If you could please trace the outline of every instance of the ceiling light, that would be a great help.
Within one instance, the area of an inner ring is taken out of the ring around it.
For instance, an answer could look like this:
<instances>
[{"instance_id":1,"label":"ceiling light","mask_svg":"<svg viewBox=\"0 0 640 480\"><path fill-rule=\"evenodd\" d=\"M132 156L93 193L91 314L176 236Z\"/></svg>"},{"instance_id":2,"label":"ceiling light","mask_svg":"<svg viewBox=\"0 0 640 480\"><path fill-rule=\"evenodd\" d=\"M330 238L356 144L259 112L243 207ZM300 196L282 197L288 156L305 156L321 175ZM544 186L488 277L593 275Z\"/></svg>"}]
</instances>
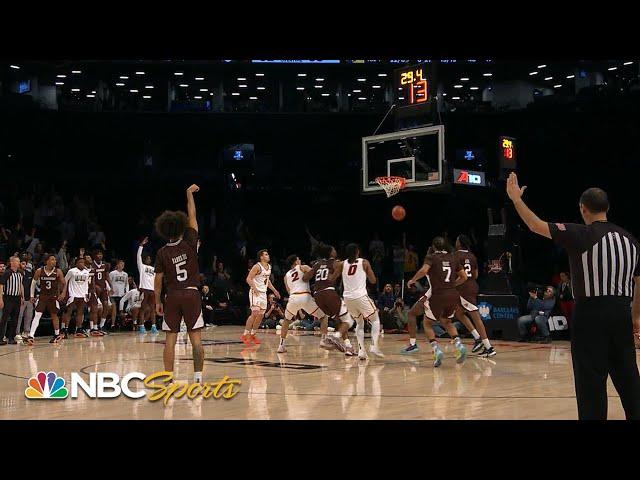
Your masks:
<instances>
[{"instance_id":1,"label":"ceiling light","mask_svg":"<svg viewBox=\"0 0 640 480\"><path fill-rule=\"evenodd\" d=\"M94 90L90 92L93 94L94 94L97 92Z\"/></svg>"},{"instance_id":2,"label":"ceiling light","mask_svg":"<svg viewBox=\"0 0 640 480\"><path fill-rule=\"evenodd\" d=\"M629 65L633 63L634 62L628 61L630 62L624 62L623 65Z\"/></svg>"},{"instance_id":3,"label":"ceiling light","mask_svg":"<svg viewBox=\"0 0 640 480\"><path fill-rule=\"evenodd\" d=\"M247 84L239 84L238 87L241 88L247 88Z\"/></svg>"},{"instance_id":4,"label":"ceiling light","mask_svg":"<svg viewBox=\"0 0 640 480\"><path fill-rule=\"evenodd\" d=\"M151 85L147 85L146 87L145 85L145 89L152 89L155 87Z\"/></svg>"},{"instance_id":5,"label":"ceiling light","mask_svg":"<svg viewBox=\"0 0 640 480\"><path fill-rule=\"evenodd\" d=\"M64 82L55 82L56 85L64 85Z\"/></svg>"},{"instance_id":6,"label":"ceiling light","mask_svg":"<svg viewBox=\"0 0 640 480\"><path fill-rule=\"evenodd\" d=\"M257 90L265 90L265 87L257 87Z\"/></svg>"},{"instance_id":7,"label":"ceiling light","mask_svg":"<svg viewBox=\"0 0 640 480\"><path fill-rule=\"evenodd\" d=\"M381 77L385 77L388 75L385 73L379 73L378 76Z\"/></svg>"},{"instance_id":8,"label":"ceiling light","mask_svg":"<svg viewBox=\"0 0 640 480\"><path fill-rule=\"evenodd\" d=\"M204 77L195 77L196 82L197 81L201 81L204 80Z\"/></svg>"},{"instance_id":9,"label":"ceiling light","mask_svg":"<svg viewBox=\"0 0 640 480\"><path fill-rule=\"evenodd\" d=\"M322 93L321 95L324 97L329 96L331 95L328 93Z\"/></svg>"},{"instance_id":10,"label":"ceiling light","mask_svg":"<svg viewBox=\"0 0 640 480\"><path fill-rule=\"evenodd\" d=\"M75 74L79 74L83 73L79 70L72 70L72 72L70 73Z\"/></svg>"},{"instance_id":11,"label":"ceiling light","mask_svg":"<svg viewBox=\"0 0 640 480\"><path fill-rule=\"evenodd\" d=\"M467 77L462 77L461 76L460 81L469 81L469 78Z\"/></svg>"},{"instance_id":12,"label":"ceiling light","mask_svg":"<svg viewBox=\"0 0 640 480\"><path fill-rule=\"evenodd\" d=\"M567 79L571 79L575 77L575 75L571 74L573 75L570 75L566 76Z\"/></svg>"},{"instance_id":13,"label":"ceiling light","mask_svg":"<svg viewBox=\"0 0 640 480\"><path fill-rule=\"evenodd\" d=\"M129 79L129 77L127 76L121 76L118 78L126 80L127 79Z\"/></svg>"},{"instance_id":14,"label":"ceiling light","mask_svg":"<svg viewBox=\"0 0 640 480\"><path fill-rule=\"evenodd\" d=\"M536 75L539 73L536 71L532 71L534 72L530 72L529 75L529 76Z\"/></svg>"},{"instance_id":15,"label":"ceiling light","mask_svg":"<svg viewBox=\"0 0 640 480\"><path fill-rule=\"evenodd\" d=\"M366 97L358 97L358 100L366 100Z\"/></svg>"},{"instance_id":16,"label":"ceiling light","mask_svg":"<svg viewBox=\"0 0 640 480\"><path fill-rule=\"evenodd\" d=\"M66 75L60 74L55 77L59 78L66 78Z\"/></svg>"},{"instance_id":17,"label":"ceiling light","mask_svg":"<svg viewBox=\"0 0 640 480\"><path fill-rule=\"evenodd\" d=\"M608 68L608 71L613 71L617 69L617 67L612 67Z\"/></svg>"},{"instance_id":18,"label":"ceiling light","mask_svg":"<svg viewBox=\"0 0 640 480\"><path fill-rule=\"evenodd\" d=\"M545 77L545 78L544 80L546 81L551 80L554 78L551 76L549 77Z\"/></svg>"},{"instance_id":19,"label":"ceiling light","mask_svg":"<svg viewBox=\"0 0 640 480\"><path fill-rule=\"evenodd\" d=\"M563 86L560 84L556 84L558 85L554 85L554 88L559 88Z\"/></svg>"},{"instance_id":20,"label":"ceiling light","mask_svg":"<svg viewBox=\"0 0 640 480\"><path fill-rule=\"evenodd\" d=\"M297 76L300 77L305 77L308 75L305 73L298 73Z\"/></svg>"},{"instance_id":21,"label":"ceiling light","mask_svg":"<svg viewBox=\"0 0 640 480\"><path fill-rule=\"evenodd\" d=\"M207 92L209 91L208 88L202 88L201 87L200 92Z\"/></svg>"},{"instance_id":22,"label":"ceiling light","mask_svg":"<svg viewBox=\"0 0 640 480\"><path fill-rule=\"evenodd\" d=\"M117 83L114 85L119 86L123 86L126 84L122 83Z\"/></svg>"},{"instance_id":23,"label":"ceiling light","mask_svg":"<svg viewBox=\"0 0 640 480\"><path fill-rule=\"evenodd\" d=\"M249 97L250 100L257 100L257 97L253 96Z\"/></svg>"},{"instance_id":24,"label":"ceiling light","mask_svg":"<svg viewBox=\"0 0 640 480\"><path fill-rule=\"evenodd\" d=\"M492 73L484 73L483 76L487 77L491 77L492 75Z\"/></svg>"},{"instance_id":25,"label":"ceiling light","mask_svg":"<svg viewBox=\"0 0 640 480\"><path fill-rule=\"evenodd\" d=\"M135 74L138 75L143 75L146 73L143 71L136 71Z\"/></svg>"},{"instance_id":26,"label":"ceiling light","mask_svg":"<svg viewBox=\"0 0 640 480\"><path fill-rule=\"evenodd\" d=\"M470 90L477 90L480 88L476 86L473 87L470 87Z\"/></svg>"},{"instance_id":27,"label":"ceiling light","mask_svg":"<svg viewBox=\"0 0 640 480\"><path fill-rule=\"evenodd\" d=\"M379 85L373 85L372 88L377 89L381 88L381 86Z\"/></svg>"},{"instance_id":28,"label":"ceiling light","mask_svg":"<svg viewBox=\"0 0 640 480\"><path fill-rule=\"evenodd\" d=\"M233 91L232 96L239 96L240 94L241 93L234 92Z\"/></svg>"},{"instance_id":29,"label":"ceiling light","mask_svg":"<svg viewBox=\"0 0 640 480\"><path fill-rule=\"evenodd\" d=\"M399 100L404 100L404 97L398 97Z\"/></svg>"},{"instance_id":30,"label":"ceiling light","mask_svg":"<svg viewBox=\"0 0 640 480\"><path fill-rule=\"evenodd\" d=\"M458 84L453 86L455 87L453 88L463 88L463 85Z\"/></svg>"},{"instance_id":31,"label":"ceiling light","mask_svg":"<svg viewBox=\"0 0 640 480\"><path fill-rule=\"evenodd\" d=\"M78 88L72 88L71 91L74 92L78 92L81 90Z\"/></svg>"},{"instance_id":32,"label":"ceiling light","mask_svg":"<svg viewBox=\"0 0 640 480\"><path fill-rule=\"evenodd\" d=\"M237 80L240 81L246 81L246 78L244 77L238 77Z\"/></svg>"},{"instance_id":33,"label":"ceiling light","mask_svg":"<svg viewBox=\"0 0 640 480\"><path fill-rule=\"evenodd\" d=\"M365 82L366 80L366 78L358 78L357 81L361 82Z\"/></svg>"},{"instance_id":34,"label":"ceiling light","mask_svg":"<svg viewBox=\"0 0 640 480\"><path fill-rule=\"evenodd\" d=\"M86 94L87 98L95 98L95 94L87 94L87 96Z\"/></svg>"},{"instance_id":35,"label":"ceiling light","mask_svg":"<svg viewBox=\"0 0 640 480\"><path fill-rule=\"evenodd\" d=\"M544 64L541 64L543 65L538 65L537 68L540 69L544 68L548 65Z\"/></svg>"},{"instance_id":36,"label":"ceiling light","mask_svg":"<svg viewBox=\"0 0 640 480\"><path fill-rule=\"evenodd\" d=\"M130 93L138 93L138 90L136 89L130 89Z\"/></svg>"},{"instance_id":37,"label":"ceiling light","mask_svg":"<svg viewBox=\"0 0 640 480\"><path fill-rule=\"evenodd\" d=\"M314 88L319 89L324 87L321 85L315 85Z\"/></svg>"},{"instance_id":38,"label":"ceiling light","mask_svg":"<svg viewBox=\"0 0 640 480\"><path fill-rule=\"evenodd\" d=\"M304 87L298 87L295 89L300 90L304 90Z\"/></svg>"},{"instance_id":39,"label":"ceiling light","mask_svg":"<svg viewBox=\"0 0 640 480\"><path fill-rule=\"evenodd\" d=\"M446 96L447 96L447 93L444 93L441 95Z\"/></svg>"},{"instance_id":40,"label":"ceiling light","mask_svg":"<svg viewBox=\"0 0 640 480\"><path fill-rule=\"evenodd\" d=\"M10 68L19 70L20 68L19 66L15 65L10 65Z\"/></svg>"},{"instance_id":41,"label":"ceiling light","mask_svg":"<svg viewBox=\"0 0 640 480\"><path fill-rule=\"evenodd\" d=\"M264 75L264 73L256 73L255 75L259 77L263 77Z\"/></svg>"},{"instance_id":42,"label":"ceiling light","mask_svg":"<svg viewBox=\"0 0 640 480\"><path fill-rule=\"evenodd\" d=\"M194 96L194 99L202 99L202 97L200 96Z\"/></svg>"},{"instance_id":43,"label":"ceiling light","mask_svg":"<svg viewBox=\"0 0 640 480\"><path fill-rule=\"evenodd\" d=\"M361 93L361 90L359 89L355 89L354 88L353 93Z\"/></svg>"},{"instance_id":44,"label":"ceiling light","mask_svg":"<svg viewBox=\"0 0 640 480\"><path fill-rule=\"evenodd\" d=\"M149 95L144 95L143 98L145 99L149 99L152 97Z\"/></svg>"},{"instance_id":45,"label":"ceiling light","mask_svg":"<svg viewBox=\"0 0 640 480\"><path fill-rule=\"evenodd\" d=\"M178 86L186 88L186 87L190 86L187 84L181 84Z\"/></svg>"},{"instance_id":46,"label":"ceiling light","mask_svg":"<svg viewBox=\"0 0 640 480\"><path fill-rule=\"evenodd\" d=\"M454 100L458 100L461 98L457 96L455 96L451 98Z\"/></svg>"},{"instance_id":47,"label":"ceiling light","mask_svg":"<svg viewBox=\"0 0 640 480\"><path fill-rule=\"evenodd\" d=\"M177 76L183 76L183 72L175 72L174 75Z\"/></svg>"},{"instance_id":48,"label":"ceiling light","mask_svg":"<svg viewBox=\"0 0 640 480\"><path fill-rule=\"evenodd\" d=\"M319 82L324 81L324 78L316 78L315 80Z\"/></svg>"}]
</instances>

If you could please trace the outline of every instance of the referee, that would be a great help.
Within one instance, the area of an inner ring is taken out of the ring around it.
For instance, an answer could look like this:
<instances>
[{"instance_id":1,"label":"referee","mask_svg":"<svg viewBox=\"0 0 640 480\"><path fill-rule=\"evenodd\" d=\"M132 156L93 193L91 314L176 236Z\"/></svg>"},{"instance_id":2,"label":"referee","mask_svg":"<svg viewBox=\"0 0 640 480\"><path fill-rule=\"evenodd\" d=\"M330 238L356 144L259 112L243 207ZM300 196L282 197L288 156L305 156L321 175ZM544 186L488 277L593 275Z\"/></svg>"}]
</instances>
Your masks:
<instances>
[{"instance_id":1,"label":"referee","mask_svg":"<svg viewBox=\"0 0 640 480\"><path fill-rule=\"evenodd\" d=\"M0 309L4 309L0 322L0 335L5 331L5 327L7 327L6 335L8 342L4 340L0 337L0 345L11 344L16 344L16 326L19 315L21 305L24 301L23 274L19 272L20 261L19 257L13 256L10 259L9 266L0 278Z\"/></svg>"},{"instance_id":2,"label":"referee","mask_svg":"<svg viewBox=\"0 0 640 480\"><path fill-rule=\"evenodd\" d=\"M585 224L548 223L541 220L526 206L521 197L526 187L519 187L516 173L511 173L507 181L507 192L519 215L531 231L550 239L566 249L569 259L575 304L571 333L571 349L579 420L606 420L608 403L606 384L609 375L619 394L627 419L640 420L640 377L637 366L634 339L640 331L640 243L626 231L606 219L609 206L607 194L599 188L589 188L580 196L579 209Z\"/></svg>"}]
</instances>

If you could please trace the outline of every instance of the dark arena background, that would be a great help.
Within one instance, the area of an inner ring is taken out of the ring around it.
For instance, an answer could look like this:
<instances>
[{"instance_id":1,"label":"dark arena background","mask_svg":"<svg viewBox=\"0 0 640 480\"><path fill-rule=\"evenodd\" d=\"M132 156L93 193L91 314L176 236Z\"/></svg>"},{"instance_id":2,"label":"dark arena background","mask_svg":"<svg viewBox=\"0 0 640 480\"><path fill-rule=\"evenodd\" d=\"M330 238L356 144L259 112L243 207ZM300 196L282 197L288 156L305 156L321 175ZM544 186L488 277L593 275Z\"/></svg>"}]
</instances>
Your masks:
<instances>
[{"instance_id":1,"label":"dark arena background","mask_svg":"<svg viewBox=\"0 0 640 480\"><path fill-rule=\"evenodd\" d=\"M0 65L0 160L5 178L0 187L0 260L8 266L10 255L30 252L33 271L43 264L43 252L58 254L64 240L69 262L82 248L104 247L106 261L125 259L125 270L138 283L136 252L141 239L150 237L145 250L153 256L164 243L153 230L154 219L166 209L185 209L185 188L194 183L201 187L196 197L200 241L199 258L201 281L213 291L215 307L205 330L205 381L226 375L243 380L239 393L221 412L219 400L175 399L174 409L143 399L95 410L96 418L403 418L576 418L568 338L571 319L556 324L551 344L517 343L517 317L525 314L530 289L560 285L559 273L568 271L567 255L550 241L528 232L505 193L505 175L516 170L528 204L545 221L581 223L577 199L587 187L598 186L609 193L610 219L636 235L640 230L640 219L629 206L636 196L640 153L640 73L638 60L507 61L489 58L391 59L360 60L80 61L12 61ZM273 284L285 298L285 258L294 252L308 265L316 258L310 252L315 241L332 244L343 259L347 243L357 242L379 276L377 285L369 285L369 295L376 302L385 283L398 284L406 296L408 275L393 263L411 245L421 263L434 236L443 235L452 243L460 233L469 236L478 259L480 292L497 313L483 320L499 354L489 359L470 356L465 371L447 357L441 370L432 369L429 347L420 328L421 357L399 354L408 337L400 324L397 335L385 331L383 360L371 358L366 372L355 358L353 371L342 356L318 350L313 328L292 330L286 359L275 353L279 338L272 324L261 330L262 346L249 352L238 340L249 311L247 273L259 249L270 250ZM29 404L23 393L27 379L41 369L67 377L72 372L152 372L162 370L162 335L133 333L122 317L106 337L64 340L53 357L47 341L52 327L45 315L33 345L0 345L0 355L15 349L15 355L0 356L1 418L76 418L76 412L90 408L86 398L65 399L56 411ZM392 197L362 193L363 138L432 125L445 125L441 184L405 190ZM423 90L414 77L408 87L401 74L420 68L424 75L426 102L407 99ZM177 348L177 376L191 378L191 350ZM513 141L514 163L505 165L502 137ZM383 253L374 265L369 245L377 237L384 243ZM610 417L624 417L614 390L610 391ZM400 222L390 216L394 205L404 206L407 216ZM452 397L467 398L465 408L445 402ZM497 307L504 299L512 310L505 318ZM551 317L566 316L558 300ZM469 184L469 171L473 181L480 172L484 185ZM228 276L215 274L218 261Z\"/></svg>"}]
</instances>

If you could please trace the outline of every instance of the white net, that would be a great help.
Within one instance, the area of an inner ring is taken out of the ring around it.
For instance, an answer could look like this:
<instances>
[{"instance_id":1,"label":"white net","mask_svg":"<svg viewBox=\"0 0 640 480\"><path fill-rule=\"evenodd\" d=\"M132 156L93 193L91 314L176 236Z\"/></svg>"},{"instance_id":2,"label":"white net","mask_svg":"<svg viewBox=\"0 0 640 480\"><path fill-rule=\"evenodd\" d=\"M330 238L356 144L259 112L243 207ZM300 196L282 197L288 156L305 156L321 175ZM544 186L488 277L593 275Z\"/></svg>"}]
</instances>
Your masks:
<instances>
[{"instance_id":1,"label":"white net","mask_svg":"<svg viewBox=\"0 0 640 480\"><path fill-rule=\"evenodd\" d=\"M402 177L388 176L384 177L377 177L375 180L384 190L387 196L390 197L397 194L406 184L406 179Z\"/></svg>"}]
</instances>

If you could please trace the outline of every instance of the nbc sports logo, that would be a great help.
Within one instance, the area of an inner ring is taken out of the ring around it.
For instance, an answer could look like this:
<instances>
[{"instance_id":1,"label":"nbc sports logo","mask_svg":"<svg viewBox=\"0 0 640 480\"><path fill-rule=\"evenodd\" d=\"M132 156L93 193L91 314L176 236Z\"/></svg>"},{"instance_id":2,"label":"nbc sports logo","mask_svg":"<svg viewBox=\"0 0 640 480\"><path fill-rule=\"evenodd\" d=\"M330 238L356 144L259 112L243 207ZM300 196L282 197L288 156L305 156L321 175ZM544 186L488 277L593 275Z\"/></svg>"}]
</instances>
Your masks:
<instances>
[{"instance_id":1,"label":"nbc sports logo","mask_svg":"<svg viewBox=\"0 0 640 480\"><path fill-rule=\"evenodd\" d=\"M65 385L65 380L57 375L55 372L50 372L46 373L42 371L39 372L28 380L28 386L25 390L25 396L29 399L64 399L68 397L68 391Z\"/></svg>"},{"instance_id":2,"label":"nbc sports logo","mask_svg":"<svg viewBox=\"0 0 640 480\"><path fill-rule=\"evenodd\" d=\"M490 315L492 307L491 305L485 302L482 302L478 304L478 311L483 321L486 321L491 319L491 315Z\"/></svg>"}]
</instances>

